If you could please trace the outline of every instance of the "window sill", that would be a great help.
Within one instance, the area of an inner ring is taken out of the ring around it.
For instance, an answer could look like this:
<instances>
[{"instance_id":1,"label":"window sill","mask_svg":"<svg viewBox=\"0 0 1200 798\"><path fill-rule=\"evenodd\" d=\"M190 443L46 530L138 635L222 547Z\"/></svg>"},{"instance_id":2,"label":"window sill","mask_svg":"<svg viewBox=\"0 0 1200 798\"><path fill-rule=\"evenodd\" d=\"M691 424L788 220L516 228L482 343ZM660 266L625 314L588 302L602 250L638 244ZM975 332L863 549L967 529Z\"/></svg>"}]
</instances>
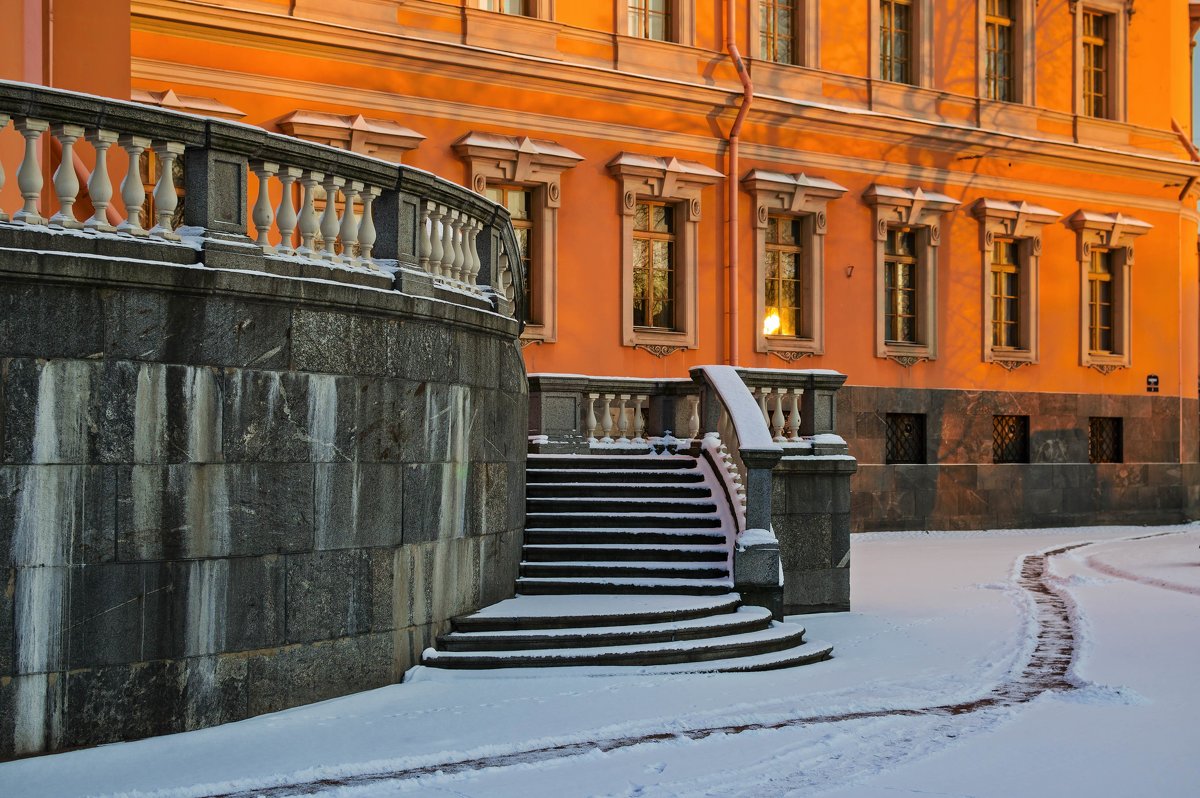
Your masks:
<instances>
[{"instance_id":1,"label":"window sill","mask_svg":"<svg viewBox=\"0 0 1200 798\"><path fill-rule=\"evenodd\" d=\"M933 347L923 344L913 344L902 342L885 341L876 356L886 359L890 359L907 368L922 361L929 361L934 360Z\"/></svg>"}]
</instances>

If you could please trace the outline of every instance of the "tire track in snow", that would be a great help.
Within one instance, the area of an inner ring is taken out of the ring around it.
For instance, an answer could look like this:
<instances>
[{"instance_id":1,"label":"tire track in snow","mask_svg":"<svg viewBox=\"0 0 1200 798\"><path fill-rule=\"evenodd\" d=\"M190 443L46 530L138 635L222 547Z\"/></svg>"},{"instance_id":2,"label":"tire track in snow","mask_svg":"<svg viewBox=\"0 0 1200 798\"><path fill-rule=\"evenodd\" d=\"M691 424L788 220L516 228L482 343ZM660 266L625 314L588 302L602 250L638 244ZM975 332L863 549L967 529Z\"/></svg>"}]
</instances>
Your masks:
<instances>
[{"instance_id":1,"label":"tire track in snow","mask_svg":"<svg viewBox=\"0 0 1200 798\"><path fill-rule=\"evenodd\" d=\"M1028 660L984 695L972 700L917 708L887 708L827 714L804 715L771 722L712 726L693 729L611 738L535 748L510 753L455 760L409 768L325 778L296 783L209 794L208 798L280 798L318 794L326 790L409 781L433 775L452 775L475 771L540 763L599 752L606 753L637 746L701 740L716 736L886 718L950 718L1025 704L1048 692L1068 692L1084 687L1069 675L1076 652L1076 636L1070 609L1072 604L1049 574L1050 558L1104 541L1087 541L1021 556L1017 585L1026 591L1034 605L1035 644ZM1124 540L1132 541L1161 536L1146 535Z\"/></svg>"}]
</instances>

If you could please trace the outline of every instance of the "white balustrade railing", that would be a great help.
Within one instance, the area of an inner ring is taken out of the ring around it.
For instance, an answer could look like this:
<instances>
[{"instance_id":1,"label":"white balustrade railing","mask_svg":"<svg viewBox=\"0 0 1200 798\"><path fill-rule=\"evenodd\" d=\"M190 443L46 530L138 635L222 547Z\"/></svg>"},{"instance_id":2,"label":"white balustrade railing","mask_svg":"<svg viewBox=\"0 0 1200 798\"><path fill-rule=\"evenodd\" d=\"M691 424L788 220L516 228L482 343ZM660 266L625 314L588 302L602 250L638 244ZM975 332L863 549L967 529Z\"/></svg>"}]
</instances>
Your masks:
<instances>
[{"instance_id":1,"label":"white balustrade railing","mask_svg":"<svg viewBox=\"0 0 1200 798\"><path fill-rule=\"evenodd\" d=\"M174 159L185 151L182 143L145 137L111 130L35 118L0 114L0 134L12 123L13 129L23 137L22 159L16 170L17 187L23 204L10 216L0 207L0 221L29 226L44 225L57 229L112 233L141 238L177 239L172 221L178 200L172 176ZM160 158L159 180L153 194L158 222L149 232L142 227L141 218L146 198L140 170L140 162L144 152L151 148ZM50 179L58 209L47 219L40 205L44 182L41 155L45 135L53 137L60 146L60 161ZM80 143L86 141L92 152L94 165L85 183L80 181L76 166ZM109 157L114 144L124 150L126 157L120 161L120 206L113 204L115 192L111 173L118 162ZM76 204L85 197L94 210L87 219L79 219ZM4 164L0 162L0 190L5 182ZM119 224L111 224L116 212Z\"/></svg>"},{"instance_id":2,"label":"white balustrade railing","mask_svg":"<svg viewBox=\"0 0 1200 798\"><path fill-rule=\"evenodd\" d=\"M761 413L774 441L780 443L796 443L801 441L800 429L802 388L780 387L776 388L759 386L750 388L752 394L758 403Z\"/></svg>"},{"instance_id":3,"label":"white balustrade railing","mask_svg":"<svg viewBox=\"0 0 1200 798\"><path fill-rule=\"evenodd\" d=\"M464 210L455 209L433 200L423 202L419 233L419 263L433 278L435 283L482 295L483 291L477 283L483 266L478 247L478 238L485 228L483 220L471 216ZM513 298L501 285L498 294L508 299Z\"/></svg>"},{"instance_id":4,"label":"white balustrade railing","mask_svg":"<svg viewBox=\"0 0 1200 798\"><path fill-rule=\"evenodd\" d=\"M648 446L655 441L667 436L674 436L677 430L666 428L654 432L649 429L647 420L652 396L647 393L636 393L604 392L586 392L584 423L588 440L593 444L640 446ZM700 427L699 395L689 395L681 398L687 403L687 440L698 438Z\"/></svg>"}]
</instances>

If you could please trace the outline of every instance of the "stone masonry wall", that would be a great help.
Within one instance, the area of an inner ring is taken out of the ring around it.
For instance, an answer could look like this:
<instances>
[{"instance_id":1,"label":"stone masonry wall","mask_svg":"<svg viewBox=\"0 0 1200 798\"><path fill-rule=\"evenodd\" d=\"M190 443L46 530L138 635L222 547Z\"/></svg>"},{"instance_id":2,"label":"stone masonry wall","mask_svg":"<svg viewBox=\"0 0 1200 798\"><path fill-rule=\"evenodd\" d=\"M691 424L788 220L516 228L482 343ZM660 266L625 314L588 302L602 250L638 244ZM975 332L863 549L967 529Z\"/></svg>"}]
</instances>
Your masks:
<instances>
[{"instance_id":1,"label":"stone masonry wall","mask_svg":"<svg viewBox=\"0 0 1200 798\"><path fill-rule=\"evenodd\" d=\"M0 250L0 758L202 727L397 682L452 617L511 595L518 566L524 510L527 389L513 321L466 307L346 286L185 267Z\"/></svg>"},{"instance_id":2,"label":"stone masonry wall","mask_svg":"<svg viewBox=\"0 0 1200 798\"><path fill-rule=\"evenodd\" d=\"M1197 400L1160 395L1130 396L901 389L847 386L838 393L840 428L860 466L852 481L852 519L854 531L897 529L965 529L1120 523L1169 523L1196 517L1200 508L1196 461L1200 438ZM885 414L897 412L926 414L927 465L885 465ZM1029 415L1030 433L1030 462L1026 464L992 464L992 415ZM1122 417L1124 462L1109 464L1088 463L1088 418L1094 416Z\"/></svg>"}]
</instances>

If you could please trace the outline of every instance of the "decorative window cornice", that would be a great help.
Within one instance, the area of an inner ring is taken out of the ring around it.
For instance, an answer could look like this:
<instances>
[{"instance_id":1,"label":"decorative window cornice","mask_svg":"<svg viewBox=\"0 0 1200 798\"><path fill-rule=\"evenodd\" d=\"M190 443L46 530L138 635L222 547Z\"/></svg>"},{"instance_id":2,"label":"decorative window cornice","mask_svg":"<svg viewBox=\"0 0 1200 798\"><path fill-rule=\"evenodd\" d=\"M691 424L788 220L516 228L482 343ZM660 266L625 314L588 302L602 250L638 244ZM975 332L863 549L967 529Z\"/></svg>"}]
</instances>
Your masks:
<instances>
[{"instance_id":1,"label":"decorative window cornice","mask_svg":"<svg viewBox=\"0 0 1200 798\"><path fill-rule=\"evenodd\" d=\"M316 142L397 163L401 161L403 154L416 148L425 140L424 136L392 120L365 117L361 115L342 115L299 109L285 116L276 124L281 132L309 141Z\"/></svg>"},{"instance_id":2,"label":"decorative window cornice","mask_svg":"<svg viewBox=\"0 0 1200 798\"><path fill-rule=\"evenodd\" d=\"M523 137L519 138L488 133L472 132L457 140L453 147L460 157L468 162L470 170L469 186L478 193L484 193L488 180L528 184L544 184L546 188L547 207L558 208L561 201L560 177L562 172L577 165L584 158L573 151L553 141Z\"/></svg>"},{"instance_id":3,"label":"decorative window cornice","mask_svg":"<svg viewBox=\"0 0 1200 798\"><path fill-rule=\"evenodd\" d=\"M1125 255L1127 264L1133 265L1133 242L1136 237L1143 235L1152 229L1152 225L1136 218L1119 213L1107 214L1079 209L1066 220L1067 227L1077 232L1077 259L1082 261L1090 257L1090 247L1097 246L1109 249L1127 249Z\"/></svg>"},{"instance_id":4,"label":"decorative window cornice","mask_svg":"<svg viewBox=\"0 0 1200 798\"><path fill-rule=\"evenodd\" d=\"M135 88L131 92L131 100L140 103L199 115L239 121L245 118L246 113L210 97L177 94L172 88L161 91L149 91Z\"/></svg>"},{"instance_id":5,"label":"decorative window cornice","mask_svg":"<svg viewBox=\"0 0 1200 798\"><path fill-rule=\"evenodd\" d=\"M971 205L971 214L981 222L979 243L981 251L990 252L996 236L1018 239L1033 239L1035 252L1040 254L1041 244L1041 234L1044 226L1060 219L1062 215L1049 208L1033 205L1025 201L1017 202L987 198L981 198Z\"/></svg>"},{"instance_id":6,"label":"decorative window cornice","mask_svg":"<svg viewBox=\"0 0 1200 798\"><path fill-rule=\"evenodd\" d=\"M920 187L908 188L872 184L863 194L863 201L875 210L875 240L881 242L886 241L888 228L897 225L929 228L929 245L935 247L940 244L940 224L942 215L955 209L961 202L943 194L924 190Z\"/></svg>"},{"instance_id":7,"label":"decorative window cornice","mask_svg":"<svg viewBox=\"0 0 1200 798\"><path fill-rule=\"evenodd\" d=\"M847 192L846 188L832 181L819 178L809 178L804 173L788 174L758 169L749 172L741 181L746 190L754 194L756 211L753 222L758 228L765 228L771 212L814 215L814 234L823 235L827 230L826 209L828 201L839 198Z\"/></svg>"},{"instance_id":8,"label":"decorative window cornice","mask_svg":"<svg viewBox=\"0 0 1200 798\"><path fill-rule=\"evenodd\" d=\"M724 178L723 174L698 162L681 160L675 157L657 157L622 151L607 164L608 171L622 183L619 212L624 216L633 216L638 196L658 199L687 200L687 222L697 222L700 218L699 190Z\"/></svg>"}]
</instances>

